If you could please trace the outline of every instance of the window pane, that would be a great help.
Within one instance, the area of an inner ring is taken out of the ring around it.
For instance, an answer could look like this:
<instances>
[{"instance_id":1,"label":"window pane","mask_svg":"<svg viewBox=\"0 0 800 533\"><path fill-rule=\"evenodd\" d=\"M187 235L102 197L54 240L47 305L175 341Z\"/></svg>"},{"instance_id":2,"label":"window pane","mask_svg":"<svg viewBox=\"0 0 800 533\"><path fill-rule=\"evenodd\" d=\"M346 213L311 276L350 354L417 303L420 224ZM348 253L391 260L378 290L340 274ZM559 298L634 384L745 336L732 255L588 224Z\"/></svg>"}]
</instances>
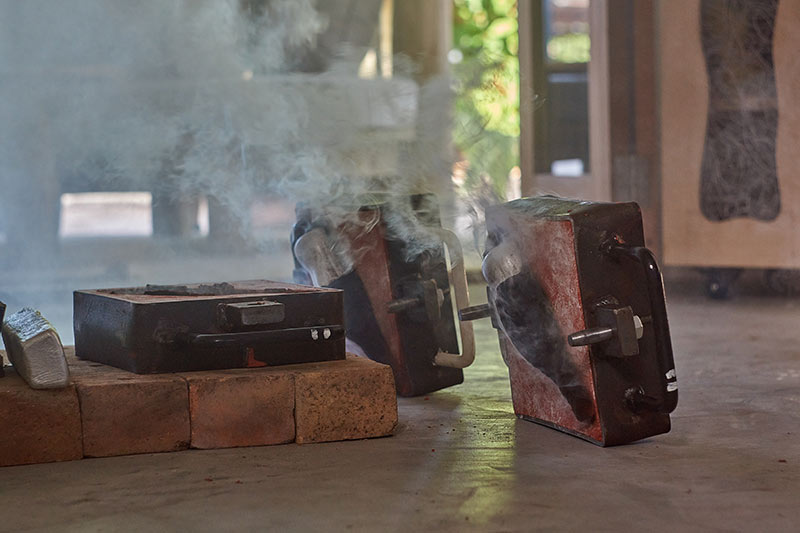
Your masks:
<instances>
[{"instance_id":1,"label":"window pane","mask_svg":"<svg viewBox=\"0 0 800 533\"><path fill-rule=\"evenodd\" d=\"M542 0L539 4L541 11L535 15L534 28L540 32L534 65L535 90L539 104L535 113L535 160L536 172L565 177L582 175L590 172L589 160L588 109L588 64L590 56L589 17L589 0Z\"/></svg>"},{"instance_id":2,"label":"window pane","mask_svg":"<svg viewBox=\"0 0 800 533\"><path fill-rule=\"evenodd\" d=\"M590 53L589 22L588 8L590 0L545 0L544 27L546 56L548 61L558 63L588 63Z\"/></svg>"}]
</instances>

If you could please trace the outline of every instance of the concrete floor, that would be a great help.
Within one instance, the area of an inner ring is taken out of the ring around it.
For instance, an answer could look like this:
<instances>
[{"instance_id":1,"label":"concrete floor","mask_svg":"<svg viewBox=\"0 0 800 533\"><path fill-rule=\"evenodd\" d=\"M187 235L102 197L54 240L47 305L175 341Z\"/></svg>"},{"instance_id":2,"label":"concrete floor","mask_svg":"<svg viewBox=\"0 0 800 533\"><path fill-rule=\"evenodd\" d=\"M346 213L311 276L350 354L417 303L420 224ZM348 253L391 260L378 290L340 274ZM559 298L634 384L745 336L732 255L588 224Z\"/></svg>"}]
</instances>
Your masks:
<instances>
[{"instance_id":1,"label":"concrete floor","mask_svg":"<svg viewBox=\"0 0 800 533\"><path fill-rule=\"evenodd\" d=\"M316 445L294 445L111 458L0 469L0 500L6 510L0 530L133 531L381 530L396 531L433 530L455 531L604 530L689 531L713 530L798 531L800 515L800 300L746 297L726 302L711 302L699 296L678 296L668 288L671 298L669 307L681 394L671 433L627 446L605 449L513 417L506 369L500 357L495 335L486 321L478 325L479 360L466 373L466 384L422 398L400 400L400 425L392 438Z\"/></svg>"}]
</instances>

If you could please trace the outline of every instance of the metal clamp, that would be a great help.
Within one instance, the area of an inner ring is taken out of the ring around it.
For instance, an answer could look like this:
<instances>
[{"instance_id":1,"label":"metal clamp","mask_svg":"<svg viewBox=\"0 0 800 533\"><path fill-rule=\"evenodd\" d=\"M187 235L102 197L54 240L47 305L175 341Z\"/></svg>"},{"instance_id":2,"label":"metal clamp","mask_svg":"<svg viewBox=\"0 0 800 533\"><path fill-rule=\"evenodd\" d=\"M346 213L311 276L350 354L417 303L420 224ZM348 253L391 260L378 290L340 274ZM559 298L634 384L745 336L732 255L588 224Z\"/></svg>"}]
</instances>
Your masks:
<instances>
[{"instance_id":1,"label":"metal clamp","mask_svg":"<svg viewBox=\"0 0 800 533\"><path fill-rule=\"evenodd\" d=\"M456 305L458 310L470 307L467 281L462 249L458 238L453 232L443 229L438 229L438 233L447 247L451 262L450 281L455 293ZM434 363L439 366L455 368L464 368L473 363L475 356L475 344L473 328L471 322L458 320L461 339L461 355L440 351L434 356Z\"/></svg>"},{"instance_id":2,"label":"metal clamp","mask_svg":"<svg viewBox=\"0 0 800 533\"><path fill-rule=\"evenodd\" d=\"M246 347L258 343L314 342L335 341L344 338L344 327L339 325L322 326L256 331L215 334L187 334L182 340L189 345L208 348L219 348L229 346Z\"/></svg>"},{"instance_id":3,"label":"metal clamp","mask_svg":"<svg viewBox=\"0 0 800 533\"><path fill-rule=\"evenodd\" d=\"M660 412L669 413L675 409L678 399L678 390L673 353L667 317L666 305L663 286L663 280L652 252L647 248L640 246L628 246L617 244L608 247L607 253L616 258L626 258L637 262L643 270L652 314L652 327L655 337L656 353L660 371L660 379L662 388L660 396L661 403Z\"/></svg>"}]
</instances>

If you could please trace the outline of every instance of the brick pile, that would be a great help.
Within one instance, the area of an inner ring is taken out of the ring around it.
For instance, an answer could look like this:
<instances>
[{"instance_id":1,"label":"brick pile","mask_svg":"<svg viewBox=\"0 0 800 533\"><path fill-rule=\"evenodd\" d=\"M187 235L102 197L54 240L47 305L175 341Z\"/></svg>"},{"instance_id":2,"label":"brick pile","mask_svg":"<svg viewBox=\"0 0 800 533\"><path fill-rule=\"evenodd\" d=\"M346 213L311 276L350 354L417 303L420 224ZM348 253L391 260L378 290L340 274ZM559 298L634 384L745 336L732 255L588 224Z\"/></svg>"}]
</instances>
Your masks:
<instances>
[{"instance_id":1,"label":"brick pile","mask_svg":"<svg viewBox=\"0 0 800 533\"><path fill-rule=\"evenodd\" d=\"M67 349L72 382L67 388L55 390L33 390L11 369L0 381L0 466L5 466L144 453L170 452L191 448L206 449L279 444L325 442L390 436L397 422L397 405L391 368L360 357L348 356L346 360L279 367L152 375L139 375L96 363L79 360Z\"/></svg>"}]
</instances>

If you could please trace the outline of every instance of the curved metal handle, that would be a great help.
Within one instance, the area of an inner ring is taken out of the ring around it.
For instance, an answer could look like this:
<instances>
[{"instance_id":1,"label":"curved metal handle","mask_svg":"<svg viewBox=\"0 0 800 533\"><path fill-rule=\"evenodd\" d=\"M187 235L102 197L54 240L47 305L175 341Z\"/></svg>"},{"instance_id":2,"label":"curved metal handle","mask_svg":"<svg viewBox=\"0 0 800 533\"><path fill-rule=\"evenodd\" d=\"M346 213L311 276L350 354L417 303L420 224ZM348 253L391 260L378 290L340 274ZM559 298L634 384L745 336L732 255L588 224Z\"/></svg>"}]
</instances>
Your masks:
<instances>
[{"instance_id":1,"label":"curved metal handle","mask_svg":"<svg viewBox=\"0 0 800 533\"><path fill-rule=\"evenodd\" d=\"M657 358L659 366L663 397L659 411L665 413L670 413L676 408L678 399L678 390L672 346L668 323L663 284L663 280L653 254L650 250L642 246L627 246L618 244L610 247L609 252L612 256L619 257L624 256L634 259L642 265L645 274L648 296L650 301L652 317L651 321L655 336Z\"/></svg>"},{"instance_id":2,"label":"curved metal handle","mask_svg":"<svg viewBox=\"0 0 800 533\"><path fill-rule=\"evenodd\" d=\"M306 341L319 342L342 339L344 335L344 327L340 325L321 326L268 330L213 334L188 334L181 340L191 345L201 347L218 348L230 346L248 346L254 343L278 343L300 341Z\"/></svg>"},{"instance_id":3,"label":"curved metal handle","mask_svg":"<svg viewBox=\"0 0 800 533\"><path fill-rule=\"evenodd\" d=\"M448 248L451 262L451 282L455 293L456 305L459 311L470 306L466 274L461 246L457 236L449 230L439 229L438 233ZM464 368L473 363L475 355L475 345L473 329L471 322L458 320L461 339L461 355L439 351L434 358L434 363L439 366L457 368Z\"/></svg>"}]
</instances>

